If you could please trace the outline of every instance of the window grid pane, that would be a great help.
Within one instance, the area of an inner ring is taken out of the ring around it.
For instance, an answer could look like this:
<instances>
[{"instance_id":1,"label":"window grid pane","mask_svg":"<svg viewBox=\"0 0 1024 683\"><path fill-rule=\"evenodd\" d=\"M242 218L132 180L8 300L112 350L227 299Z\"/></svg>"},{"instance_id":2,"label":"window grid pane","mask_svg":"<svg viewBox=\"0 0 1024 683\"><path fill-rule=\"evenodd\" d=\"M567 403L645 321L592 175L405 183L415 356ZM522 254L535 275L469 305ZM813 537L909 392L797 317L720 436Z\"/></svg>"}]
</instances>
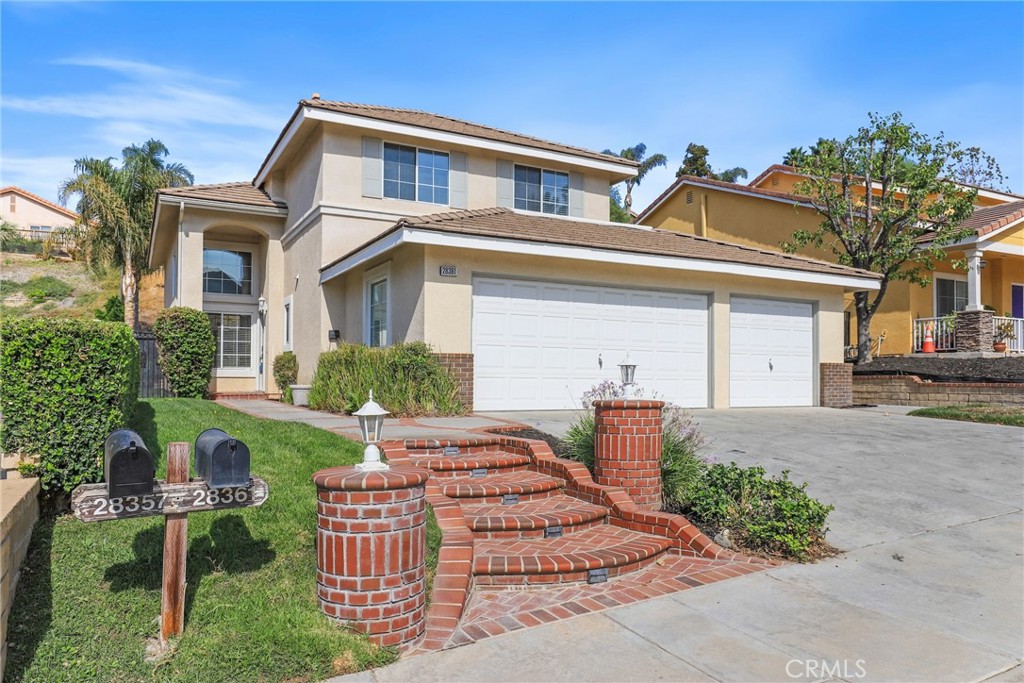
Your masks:
<instances>
[{"instance_id":1,"label":"window grid pane","mask_svg":"<svg viewBox=\"0 0 1024 683\"><path fill-rule=\"evenodd\" d=\"M207 313L214 334L216 346L214 368L219 369L233 368L238 369L249 369L252 365L252 315L215 313Z\"/></svg>"},{"instance_id":2,"label":"window grid pane","mask_svg":"<svg viewBox=\"0 0 1024 683\"><path fill-rule=\"evenodd\" d=\"M252 295L252 256L250 252L211 248L204 249L203 266L203 293L241 295Z\"/></svg>"},{"instance_id":3,"label":"window grid pane","mask_svg":"<svg viewBox=\"0 0 1024 683\"><path fill-rule=\"evenodd\" d=\"M569 174L516 165L514 173L514 206L518 209L561 215L568 215L569 193Z\"/></svg>"},{"instance_id":4,"label":"window grid pane","mask_svg":"<svg viewBox=\"0 0 1024 683\"><path fill-rule=\"evenodd\" d=\"M449 162L449 155L445 153L426 150L418 150L418 201L442 204L448 204L449 175L450 171Z\"/></svg>"},{"instance_id":5,"label":"window grid pane","mask_svg":"<svg viewBox=\"0 0 1024 683\"><path fill-rule=\"evenodd\" d=\"M389 143L384 143L384 189L383 193L385 197L414 201L416 197L416 148Z\"/></svg>"}]
</instances>

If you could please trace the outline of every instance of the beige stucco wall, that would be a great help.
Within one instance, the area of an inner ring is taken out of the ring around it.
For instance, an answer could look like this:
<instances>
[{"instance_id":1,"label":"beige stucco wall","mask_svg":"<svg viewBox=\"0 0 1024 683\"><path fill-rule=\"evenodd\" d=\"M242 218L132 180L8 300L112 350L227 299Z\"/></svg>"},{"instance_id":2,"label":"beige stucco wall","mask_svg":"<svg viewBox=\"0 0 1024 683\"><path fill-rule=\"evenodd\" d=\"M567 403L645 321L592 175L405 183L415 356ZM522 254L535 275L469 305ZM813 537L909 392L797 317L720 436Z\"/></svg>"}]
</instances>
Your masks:
<instances>
[{"instance_id":1,"label":"beige stucco wall","mask_svg":"<svg viewBox=\"0 0 1024 683\"><path fill-rule=\"evenodd\" d=\"M811 302L815 303L816 362L839 362L843 360L843 293L840 288L715 274L582 261L573 261L544 257L427 247L424 258L424 340L438 351L450 353L467 353L472 351L473 275L517 276L521 278L599 285L676 290L709 295L711 310L709 330L712 339L711 400L713 408L729 408L729 313L731 296L757 296ZM459 278L441 278L438 267L442 264L459 266Z\"/></svg>"},{"instance_id":2,"label":"beige stucco wall","mask_svg":"<svg viewBox=\"0 0 1024 683\"><path fill-rule=\"evenodd\" d=\"M0 219L8 221L26 230L33 226L49 226L55 229L72 225L75 220L52 208L19 194L10 191L0 195ZM14 197L14 211L11 211L11 197Z\"/></svg>"}]
</instances>

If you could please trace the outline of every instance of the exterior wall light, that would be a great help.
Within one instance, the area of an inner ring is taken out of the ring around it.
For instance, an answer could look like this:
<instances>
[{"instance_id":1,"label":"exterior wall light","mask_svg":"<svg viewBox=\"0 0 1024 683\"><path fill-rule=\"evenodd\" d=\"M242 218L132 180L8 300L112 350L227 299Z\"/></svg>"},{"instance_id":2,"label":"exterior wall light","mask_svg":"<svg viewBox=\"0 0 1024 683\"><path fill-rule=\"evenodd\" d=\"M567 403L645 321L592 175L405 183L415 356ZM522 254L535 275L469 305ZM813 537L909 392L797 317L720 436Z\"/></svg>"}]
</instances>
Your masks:
<instances>
[{"instance_id":1,"label":"exterior wall light","mask_svg":"<svg viewBox=\"0 0 1024 683\"><path fill-rule=\"evenodd\" d=\"M635 373L637 365L629 362L628 353L626 358L619 366L624 392L625 398L630 398L632 393L632 389L635 382Z\"/></svg>"},{"instance_id":2,"label":"exterior wall light","mask_svg":"<svg viewBox=\"0 0 1024 683\"><path fill-rule=\"evenodd\" d=\"M258 300L258 312L261 317L265 317L269 310L268 302L265 297L261 296Z\"/></svg>"},{"instance_id":3,"label":"exterior wall light","mask_svg":"<svg viewBox=\"0 0 1024 683\"><path fill-rule=\"evenodd\" d=\"M385 416L391 414L373 400L373 393L371 389L368 401L357 411L353 413L358 419L362 438L366 445L363 462L356 465L356 468L362 471L377 471L390 469L388 465L381 461L381 455L378 445L382 434Z\"/></svg>"}]
</instances>

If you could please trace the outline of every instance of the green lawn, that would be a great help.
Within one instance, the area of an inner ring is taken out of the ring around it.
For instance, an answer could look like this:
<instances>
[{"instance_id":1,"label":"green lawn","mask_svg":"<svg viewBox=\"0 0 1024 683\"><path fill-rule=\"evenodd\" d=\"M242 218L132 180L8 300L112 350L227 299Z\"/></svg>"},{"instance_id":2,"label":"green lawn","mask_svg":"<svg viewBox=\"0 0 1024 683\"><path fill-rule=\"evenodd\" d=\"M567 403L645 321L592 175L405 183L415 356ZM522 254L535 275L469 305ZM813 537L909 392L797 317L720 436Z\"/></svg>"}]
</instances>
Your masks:
<instances>
[{"instance_id":1,"label":"green lawn","mask_svg":"<svg viewBox=\"0 0 1024 683\"><path fill-rule=\"evenodd\" d=\"M977 404L970 404L961 406L936 407L919 409L909 413L909 415L936 418L1024 427L1024 407Z\"/></svg>"},{"instance_id":2,"label":"green lawn","mask_svg":"<svg viewBox=\"0 0 1024 683\"><path fill-rule=\"evenodd\" d=\"M269 482L270 497L262 507L190 514L185 632L174 656L155 666L143 661L145 640L158 632L163 534L162 517L85 524L68 515L41 520L35 531L9 623L9 655L5 681L185 681L203 683L218 681L315 681L331 675L380 665L396 659L392 651L379 649L363 637L332 625L319 611L315 598L315 489L310 476L321 468L358 462L362 449L358 444L311 426L255 419L202 400L158 399L140 402L133 428L163 457L168 441L193 441L202 430L215 425L244 440L252 451L252 471ZM440 541L435 528L430 535L434 545Z\"/></svg>"}]
</instances>

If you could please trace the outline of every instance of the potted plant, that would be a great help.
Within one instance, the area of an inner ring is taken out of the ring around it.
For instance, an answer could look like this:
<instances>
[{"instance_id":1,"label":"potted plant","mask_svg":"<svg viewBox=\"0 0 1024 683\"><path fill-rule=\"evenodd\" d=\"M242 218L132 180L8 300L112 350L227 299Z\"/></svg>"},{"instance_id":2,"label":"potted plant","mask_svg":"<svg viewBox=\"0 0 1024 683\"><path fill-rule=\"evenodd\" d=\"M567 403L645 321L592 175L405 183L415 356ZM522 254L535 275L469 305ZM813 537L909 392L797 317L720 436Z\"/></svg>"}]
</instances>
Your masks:
<instances>
[{"instance_id":1,"label":"potted plant","mask_svg":"<svg viewBox=\"0 0 1024 683\"><path fill-rule=\"evenodd\" d=\"M1012 321L1004 321L994 325L993 346L993 350L1000 353L1005 352L1007 344L1007 340L1011 340L1016 339Z\"/></svg>"}]
</instances>

